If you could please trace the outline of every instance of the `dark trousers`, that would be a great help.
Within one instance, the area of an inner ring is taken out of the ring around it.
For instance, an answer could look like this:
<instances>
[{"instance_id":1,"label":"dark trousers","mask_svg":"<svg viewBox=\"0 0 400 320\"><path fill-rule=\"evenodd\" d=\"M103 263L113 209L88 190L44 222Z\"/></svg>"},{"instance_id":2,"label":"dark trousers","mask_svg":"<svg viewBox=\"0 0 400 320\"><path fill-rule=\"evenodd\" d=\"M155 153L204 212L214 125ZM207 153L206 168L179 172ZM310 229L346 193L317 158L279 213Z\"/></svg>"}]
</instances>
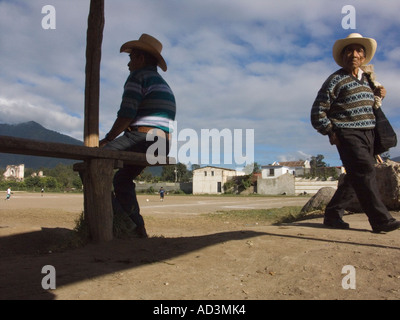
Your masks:
<instances>
[{"instance_id":1,"label":"dark trousers","mask_svg":"<svg viewBox=\"0 0 400 320\"><path fill-rule=\"evenodd\" d=\"M350 202L357 197L362 208L368 217L371 226L375 226L389 221L393 219L386 207L383 203L381 199L376 180L375 159L373 152L374 130L339 129L336 133L340 142L338 149L341 159L346 170L346 175L344 179L344 183L339 186L331 201L327 206L325 212L325 216L331 218L341 218Z\"/></svg>"},{"instance_id":2,"label":"dark trousers","mask_svg":"<svg viewBox=\"0 0 400 320\"><path fill-rule=\"evenodd\" d=\"M123 169L118 170L114 177L113 182L115 197L118 204L128 215L138 227L144 226L144 220L140 213L140 209L136 194L135 188L136 186L133 180L147 167L144 166L124 165ZM141 132L134 131L130 132L125 132L124 135L107 144L104 148L110 150L131 151L143 153L146 153L148 148L156 141L146 141L147 134ZM169 147L167 143L167 154Z\"/></svg>"}]
</instances>

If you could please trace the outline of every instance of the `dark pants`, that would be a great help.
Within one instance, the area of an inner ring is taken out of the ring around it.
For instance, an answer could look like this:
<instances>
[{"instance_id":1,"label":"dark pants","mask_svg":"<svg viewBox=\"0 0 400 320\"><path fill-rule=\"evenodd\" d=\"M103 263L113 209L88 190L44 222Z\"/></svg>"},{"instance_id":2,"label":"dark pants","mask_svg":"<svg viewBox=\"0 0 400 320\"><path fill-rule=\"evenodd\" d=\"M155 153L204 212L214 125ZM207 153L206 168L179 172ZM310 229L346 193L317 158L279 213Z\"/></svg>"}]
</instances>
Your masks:
<instances>
[{"instance_id":1,"label":"dark pants","mask_svg":"<svg viewBox=\"0 0 400 320\"><path fill-rule=\"evenodd\" d=\"M120 206L130 217L137 226L140 227L144 226L144 220L140 213L140 208L137 199L135 188L136 186L133 180L147 167L144 166L124 165L123 169L118 170L114 177L113 182L115 196L117 201ZM110 150L131 151L135 152L146 153L148 147L152 145L155 141L146 141L147 134L140 132L134 131L132 132L125 132L124 135L107 144L104 148ZM168 143L167 145L167 153L168 151Z\"/></svg>"},{"instance_id":2,"label":"dark pants","mask_svg":"<svg viewBox=\"0 0 400 320\"><path fill-rule=\"evenodd\" d=\"M375 159L373 152L374 130L339 129L336 133L341 144L338 148L341 159L346 170L346 175L344 179L344 183L339 186L331 201L326 207L325 216L334 219L342 217L346 208L353 199L357 197L362 208L368 217L371 226L375 226L379 224L386 223L393 219L386 207L383 203L381 199L376 180Z\"/></svg>"}]
</instances>

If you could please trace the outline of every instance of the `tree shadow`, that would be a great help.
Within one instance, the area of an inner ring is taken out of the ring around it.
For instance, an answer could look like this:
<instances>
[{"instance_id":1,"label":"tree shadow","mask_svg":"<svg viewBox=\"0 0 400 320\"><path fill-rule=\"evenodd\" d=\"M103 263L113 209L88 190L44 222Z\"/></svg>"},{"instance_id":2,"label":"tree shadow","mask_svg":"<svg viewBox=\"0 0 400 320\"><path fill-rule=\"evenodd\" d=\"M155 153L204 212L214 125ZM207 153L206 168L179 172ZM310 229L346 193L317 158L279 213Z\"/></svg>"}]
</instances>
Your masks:
<instances>
[{"instance_id":1,"label":"tree shadow","mask_svg":"<svg viewBox=\"0 0 400 320\"><path fill-rule=\"evenodd\" d=\"M57 288L96 277L160 262L169 264L168 260L195 251L229 241L242 240L263 235L264 233L249 231L237 231L225 232L189 237L178 237L174 238L154 237L146 239L116 239L110 242L102 244L91 244L75 249L65 249L60 252L52 251L56 248L72 234L72 230L59 228L44 228L39 231L8 236L0 238L0 258L2 262L0 266L0 300L8 299L17 300L23 299L48 300L56 298L56 291L42 289L42 279L47 276L46 272L42 273L42 268L47 265L55 266L56 274L56 284Z\"/></svg>"}]
</instances>

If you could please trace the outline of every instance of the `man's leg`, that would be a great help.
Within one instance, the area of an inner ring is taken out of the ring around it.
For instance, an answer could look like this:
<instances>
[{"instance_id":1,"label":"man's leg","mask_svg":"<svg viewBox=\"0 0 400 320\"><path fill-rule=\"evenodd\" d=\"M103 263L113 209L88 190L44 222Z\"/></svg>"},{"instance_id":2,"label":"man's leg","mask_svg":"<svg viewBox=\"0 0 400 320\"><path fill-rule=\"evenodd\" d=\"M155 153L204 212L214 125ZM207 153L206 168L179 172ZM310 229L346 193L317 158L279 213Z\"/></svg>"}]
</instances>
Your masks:
<instances>
[{"instance_id":1,"label":"man's leg","mask_svg":"<svg viewBox=\"0 0 400 320\"><path fill-rule=\"evenodd\" d=\"M328 204L325 211L325 216L332 218L336 218L338 219L343 217L345 211L350 203L356 198L356 194L354 189L350 183L347 175L345 175L344 180L338 187L338 188L330 202Z\"/></svg>"},{"instance_id":2,"label":"man's leg","mask_svg":"<svg viewBox=\"0 0 400 320\"><path fill-rule=\"evenodd\" d=\"M372 131L352 130L342 130L341 136L343 139L341 140L342 144L339 148L340 155L347 172L348 179L356 194L362 208L367 215L370 223L373 228L377 225L385 224L393 220L393 218L382 201L377 187L375 161L373 154L373 143L374 137Z\"/></svg>"},{"instance_id":3,"label":"man's leg","mask_svg":"<svg viewBox=\"0 0 400 320\"><path fill-rule=\"evenodd\" d=\"M135 184L133 181L143 170L146 167L132 166L125 166L121 169L115 174L113 182L116 199L122 208L124 210L137 226L137 231L140 236L147 237L145 226L143 218L140 213L140 208L137 199L135 188Z\"/></svg>"},{"instance_id":4,"label":"man's leg","mask_svg":"<svg viewBox=\"0 0 400 320\"><path fill-rule=\"evenodd\" d=\"M145 167L137 166L125 166L115 174L113 183L116 199L122 208L131 218L137 226L137 233L142 237L148 237L144 226L144 220L140 213L140 210L136 195L134 179L142 172ZM131 132L127 132L122 136L107 144L104 148L111 150L119 150L132 151L142 153L146 153L148 149L155 141L147 141L147 134L141 132L133 131ZM169 151L169 144L165 140L166 146L166 155Z\"/></svg>"},{"instance_id":5,"label":"man's leg","mask_svg":"<svg viewBox=\"0 0 400 320\"><path fill-rule=\"evenodd\" d=\"M116 200L121 208L124 210L137 226L136 230L141 237L148 237L145 230L143 217L140 214L139 206L136 195L134 179L142 172L145 167L137 166L125 166L117 172L114 177L113 183ZM111 142L104 147L105 149L114 150L134 151L139 152L146 152L147 149L146 134L135 132L129 132Z\"/></svg>"}]
</instances>

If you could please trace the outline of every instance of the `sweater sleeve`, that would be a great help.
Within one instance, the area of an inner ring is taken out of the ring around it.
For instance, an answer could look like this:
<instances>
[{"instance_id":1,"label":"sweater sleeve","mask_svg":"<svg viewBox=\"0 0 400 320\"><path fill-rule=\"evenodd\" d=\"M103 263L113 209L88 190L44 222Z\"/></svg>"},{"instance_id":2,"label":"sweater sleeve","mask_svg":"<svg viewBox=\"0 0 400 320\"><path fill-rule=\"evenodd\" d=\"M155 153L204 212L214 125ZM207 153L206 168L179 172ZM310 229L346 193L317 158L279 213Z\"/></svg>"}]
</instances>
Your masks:
<instances>
[{"instance_id":1,"label":"sweater sleeve","mask_svg":"<svg viewBox=\"0 0 400 320\"><path fill-rule=\"evenodd\" d=\"M328 135L332 132L333 128L332 122L330 120L328 116L332 101L332 91L328 88L330 88L330 79L328 79L323 85L319 91L317 96L312 106L311 113L311 122L313 127L320 133L324 135Z\"/></svg>"}]
</instances>

